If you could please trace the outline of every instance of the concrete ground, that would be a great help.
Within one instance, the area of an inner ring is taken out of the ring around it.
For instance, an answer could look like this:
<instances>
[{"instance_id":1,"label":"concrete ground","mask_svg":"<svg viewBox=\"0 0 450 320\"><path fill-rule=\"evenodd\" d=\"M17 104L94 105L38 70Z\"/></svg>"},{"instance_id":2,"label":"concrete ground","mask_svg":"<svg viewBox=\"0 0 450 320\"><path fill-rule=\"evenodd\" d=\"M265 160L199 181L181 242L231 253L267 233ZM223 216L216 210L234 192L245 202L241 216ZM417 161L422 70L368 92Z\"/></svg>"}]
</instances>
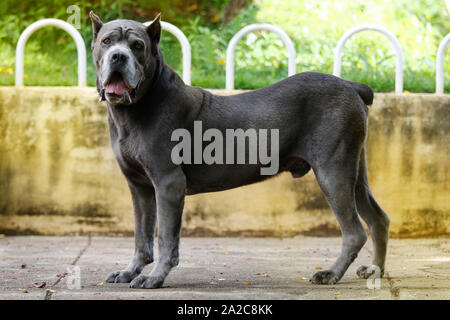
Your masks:
<instances>
[{"instance_id":1,"label":"concrete ground","mask_svg":"<svg viewBox=\"0 0 450 320\"><path fill-rule=\"evenodd\" d=\"M133 238L16 236L18 237L0 237L0 299L109 299L113 300L128 299L362 299L450 299L450 239L394 239L390 241L386 276L381 281L381 289L368 290L366 280L358 279L355 272L359 265L370 263L371 247L370 240L340 282L335 285L313 285L308 280L317 269L329 266L340 251L340 238L324 238L302 237L280 239L274 238L184 238L181 243L180 264L167 278L163 288L154 290L132 289L126 284L111 284L104 282L106 275L115 270L124 268L132 256L134 243ZM70 265L79 267L81 289L70 289L71 285L76 286L77 268L67 273ZM144 272L151 270L149 265Z\"/></svg>"}]
</instances>

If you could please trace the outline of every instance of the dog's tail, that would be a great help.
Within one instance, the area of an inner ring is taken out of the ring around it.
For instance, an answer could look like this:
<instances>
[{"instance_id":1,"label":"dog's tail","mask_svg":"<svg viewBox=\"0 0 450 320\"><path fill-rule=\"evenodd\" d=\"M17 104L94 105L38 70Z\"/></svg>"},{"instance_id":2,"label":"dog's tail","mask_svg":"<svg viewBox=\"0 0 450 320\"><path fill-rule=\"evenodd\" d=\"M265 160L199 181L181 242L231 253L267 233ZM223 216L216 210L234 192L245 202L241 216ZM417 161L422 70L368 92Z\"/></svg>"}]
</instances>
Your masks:
<instances>
[{"instance_id":1,"label":"dog's tail","mask_svg":"<svg viewBox=\"0 0 450 320\"><path fill-rule=\"evenodd\" d=\"M352 87L358 94L362 99L366 105L372 105L374 96L372 89L368 86L364 84L357 82L348 81Z\"/></svg>"}]
</instances>

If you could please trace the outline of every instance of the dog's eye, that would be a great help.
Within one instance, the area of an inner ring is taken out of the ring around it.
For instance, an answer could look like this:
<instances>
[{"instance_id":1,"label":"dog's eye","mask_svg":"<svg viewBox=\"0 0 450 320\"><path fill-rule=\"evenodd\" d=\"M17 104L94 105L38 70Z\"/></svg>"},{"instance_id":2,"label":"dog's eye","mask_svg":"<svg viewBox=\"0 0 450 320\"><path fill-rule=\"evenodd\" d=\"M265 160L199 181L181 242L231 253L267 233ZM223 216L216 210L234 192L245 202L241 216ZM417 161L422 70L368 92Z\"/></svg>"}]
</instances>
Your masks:
<instances>
[{"instance_id":1,"label":"dog's eye","mask_svg":"<svg viewBox=\"0 0 450 320\"><path fill-rule=\"evenodd\" d=\"M136 42L133 46L134 48L140 50L138 49L143 49L143 47L144 47L142 43L138 42Z\"/></svg>"},{"instance_id":2,"label":"dog's eye","mask_svg":"<svg viewBox=\"0 0 450 320\"><path fill-rule=\"evenodd\" d=\"M112 41L108 38L106 38L102 41L104 45L105 44L110 44L111 42Z\"/></svg>"}]
</instances>

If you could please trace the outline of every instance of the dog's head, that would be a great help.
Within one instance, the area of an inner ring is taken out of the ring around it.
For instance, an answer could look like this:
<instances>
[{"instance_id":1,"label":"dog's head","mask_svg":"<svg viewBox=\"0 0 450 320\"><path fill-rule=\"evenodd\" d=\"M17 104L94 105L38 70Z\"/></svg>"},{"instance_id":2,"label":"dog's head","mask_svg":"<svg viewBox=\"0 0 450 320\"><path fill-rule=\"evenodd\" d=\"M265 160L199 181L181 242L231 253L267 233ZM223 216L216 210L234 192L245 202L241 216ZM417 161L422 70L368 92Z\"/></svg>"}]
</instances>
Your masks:
<instances>
[{"instance_id":1,"label":"dog's head","mask_svg":"<svg viewBox=\"0 0 450 320\"><path fill-rule=\"evenodd\" d=\"M159 44L161 33L160 15L147 27L141 23L130 20L115 20L104 24L91 10L90 15L93 31L92 51L97 77L97 87L100 100L107 100L111 105L122 104L128 105L137 102L143 95L151 80L159 68L161 56L159 49Z\"/></svg>"}]
</instances>

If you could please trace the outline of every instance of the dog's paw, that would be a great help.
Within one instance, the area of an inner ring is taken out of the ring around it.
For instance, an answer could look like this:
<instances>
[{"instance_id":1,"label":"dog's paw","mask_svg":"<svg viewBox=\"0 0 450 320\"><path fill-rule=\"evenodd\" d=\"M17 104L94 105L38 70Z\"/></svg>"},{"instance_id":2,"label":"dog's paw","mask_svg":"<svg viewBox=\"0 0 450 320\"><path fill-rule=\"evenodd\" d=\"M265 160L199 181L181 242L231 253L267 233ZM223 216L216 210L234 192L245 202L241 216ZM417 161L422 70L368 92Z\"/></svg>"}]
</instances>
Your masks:
<instances>
[{"instance_id":1,"label":"dog's paw","mask_svg":"<svg viewBox=\"0 0 450 320\"><path fill-rule=\"evenodd\" d=\"M375 265L365 266L367 265L362 265L357 269L356 274L357 274L359 278L366 279L367 279L373 275L380 278L383 277L384 273L384 271L379 269L379 267Z\"/></svg>"},{"instance_id":2,"label":"dog's paw","mask_svg":"<svg viewBox=\"0 0 450 320\"><path fill-rule=\"evenodd\" d=\"M120 271L115 271L109 274L106 279L105 281L109 283L128 283L138 276L138 274L137 273L133 273L125 270L118 270Z\"/></svg>"},{"instance_id":3,"label":"dog's paw","mask_svg":"<svg viewBox=\"0 0 450 320\"><path fill-rule=\"evenodd\" d=\"M324 270L315 273L310 281L311 282L315 284L334 284L338 282L340 278L331 270Z\"/></svg>"},{"instance_id":4,"label":"dog's paw","mask_svg":"<svg viewBox=\"0 0 450 320\"><path fill-rule=\"evenodd\" d=\"M164 279L164 277L159 276L146 276L142 275L137 277L130 283L130 287L132 288L136 288L151 289L159 288L163 285Z\"/></svg>"}]
</instances>

